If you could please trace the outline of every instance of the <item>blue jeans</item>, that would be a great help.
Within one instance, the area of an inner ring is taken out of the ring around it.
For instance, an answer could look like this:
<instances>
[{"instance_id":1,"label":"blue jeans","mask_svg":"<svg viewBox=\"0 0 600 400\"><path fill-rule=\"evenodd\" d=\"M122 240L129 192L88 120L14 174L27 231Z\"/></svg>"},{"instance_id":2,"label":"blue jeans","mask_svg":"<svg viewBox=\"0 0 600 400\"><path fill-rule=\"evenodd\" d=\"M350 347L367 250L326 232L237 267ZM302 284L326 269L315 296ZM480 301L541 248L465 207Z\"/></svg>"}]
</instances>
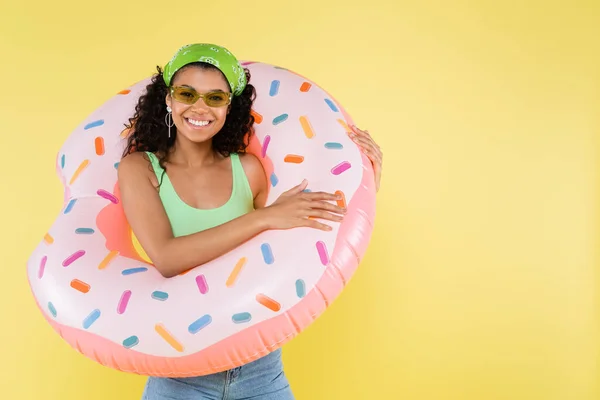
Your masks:
<instances>
[{"instance_id":1,"label":"blue jeans","mask_svg":"<svg viewBox=\"0 0 600 400\"><path fill-rule=\"evenodd\" d=\"M239 367L219 373L204 376L187 378L169 378L149 377L141 400L276 400L294 400L290 386L283 370L283 365L281 357L281 348L259 359Z\"/></svg>"}]
</instances>

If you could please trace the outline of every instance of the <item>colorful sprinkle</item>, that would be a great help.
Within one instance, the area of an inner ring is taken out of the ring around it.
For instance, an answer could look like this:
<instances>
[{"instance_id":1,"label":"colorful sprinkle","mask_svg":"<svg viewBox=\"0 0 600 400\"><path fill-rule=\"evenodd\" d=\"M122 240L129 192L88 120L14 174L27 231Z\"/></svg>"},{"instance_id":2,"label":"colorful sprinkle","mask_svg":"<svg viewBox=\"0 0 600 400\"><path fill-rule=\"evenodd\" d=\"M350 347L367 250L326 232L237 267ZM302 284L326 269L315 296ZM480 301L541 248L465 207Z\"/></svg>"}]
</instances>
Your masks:
<instances>
[{"instance_id":1,"label":"colorful sprinkle","mask_svg":"<svg viewBox=\"0 0 600 400\"><path fill-rule=\"evenodd\" d=\"M284 161L285 162L290 163L294 163L298 164L303 162L304 161L304 157L299 155L289 154L285 156Z\"/></svg>"},{"instance_id":2,"label":"colorful sprinkle","mask_svg":"<svg viewBox=\"0 0 600 400\"><path fill-rule=\"evenodd\" d=\"M303 192L308 193L312 192L311 189L307 188L308 189L304 189Z\"/></svg>"},{"instance_id":3,"label":"colorful sprinkle","mask_svg":"<svg viewBox=\"0 0 600 400\"><path fill-rule=\"evenodd\" d=\"M122 342L122 343L125 348L131 348L138 344L139 344L139 340L137 336L131 336L127 338Z\"/></svg>"},{"instance_id":4,"label":"colorful sprinkle","mask_svg":"<svg viewBox=\"0 0 600 400\"><path fill-rule=\"evenodd\" d=\"M264 141L262 145L261 152L262 159L263 158L265 158L268 146L270 142L271 137L268 135L266 135Z\"/></svg>"},{"instance_id":5,"label":"colorful sprinkle","mask_svg":"<svg viewBox=\"0 0 600 400\"><path fill-rule=\"evenodd\" d=\"M329 107L330 107L332 111L337 112L339 111L335 104L329 99L326 98L325 101Z\"/></svg>"},{"instance_id":6,"label":"colorful sprinkle","mask_svg":"<svg viewBox=\"0 0 600 400\"><path fill-rule=\"evenodd\" d=\"M243 257L239 259L230 275L229 276L226 282L226 286L229 287L233 286L247 259L246 257Z\"/></svg>"},{"instance_id":7,"label":"colorful sprinkle","mask_svg":"<svg viewBox=\"0 0 600 400\"><path fill-rule=\"evenodd\" d=\"M118 199L112 194L102 189L99 189L97 192L98 195L110 201L114 204L116 204L118 203Z\"/></svg>"},{"instance_id":8,"label":"colorful sprinkle","mask_svg":"<svg viewBox=\"0 0 600 400\"><path fill-rule=\"evenodd\" d=\"M251 114L254 118L256 124L258 124L262 123L263 119L263 116L255 111L253 110L251 110Z\"/></svg>"},{"instance_id":9,"label":"colorful sprinkle","mask_svg":"<svg viewBox=\"0 0 600 400\"><path fill-rule=\"evenodd\" d=\"M191 334L195 334L207 326L212 322L212 317L209 315L204 315L189 325L188 330Z\"/></svg>"},{"instance_id":10,"label":"colorful sprinkle","mask_svg":"<svg viewBox=\"0 0 600 400\"><path fill-rule=\"evenodd\" d=\"M343 145L341 143L335 142L328 142L323 146L328 149L343 149Z\"/></svg>"},{"instance_id":11,"label":"colorful sprinkle","mask_svg":"<svg viewBox=\"0 0 600 400\"><path fill-rule=\"evenodd\" d=\"M126 95L130 93L131 91L127 89L123 90L117 93L119 95Z\"/></svg>"},{"instance_id":12,"label":"colorful sprinkle","mask_svg":"<svg viewBox=\"0 0 600 400\"><path fill-rule=\"evenodd\" d=\"M104 155L105 151L104 144L104 139L101 137L96 137L95 140L95 150L97 155Z\"/></svg>"},{"instance_id":13,"label":"colorful sprinkle","mask_svg":"<svg viewBox=\"0 0 600 400\"><path fill-rule=\"evenodd\" d=\"M319 240L316 244L317 251L319 255L321 263L326 266L327 265L329 261L329 257L327 249L325 243Z\"/></svg>"},{"instance_id":14,"label":"colorful sprinkle","mask_svg":"<svg viewBox=\"0 0 600 400\"><path fill-rule=\"evenodd\" d=\"M304 297L306 293L306 289L304 280L300 279L299 278L296 282L295 287L296 285L296 293L299 298L303 298Z\"/></svg>"},{"instance_id":15,"label":"colorful sprinkle","mask_svg":"<svg viewBox=\"0 0 600 400\"><path fill-rule=\"evenodd\" d=\"M44 274L45 268L47 261L47 256L43 256L40 262L38 273L38 278L40 279L42 278Z\"/></svg>"},{"instance_id":16,"label":"colorful sprinkle","mask_svg":"<svg viewBox=\"0 0 600 400\"><path fill-rule=\"evenodd\" d=\"M300 91L303 92L308 92L312 86L311 83L307 82L303 82L301 86L300 87Z\"/></svg>"},{"instance_id":17,"label":"colorful sprinkle","mask_svg":"<svg viewBox=\"0 0 600 400\"><path fill-rule=\"evenodd\" d=\"M314 138L315 134L310 123L310 122L306 116L301 116L299 119L301 125L306 137L310 139L310 138Z\"/></svg>"},{"instance_id":18,"label":"colorful sprinkle","mask_svg":"<svg viewBox=\"0 0 600 400\"><path fill-rule=\"evenodd\" d=\"M274 172L273 172L270 177L270 180L273 187L275 187L278 183L279 182L278 178L275 174Z\"/></svg>"},{"instance_id":19,"label":"colorful sprinkle","mask_svg":"<svg viewBox=\"0 0 600 400\"><path fill-rule=\"evenodd\" d=\"M129 290L125 290L122 294L117 307L117 313L119 314L123 314L126 310L129 301L131 297L132 292Z\"/></svg>"},{"instance_id":20,"label":"colorful sprinkle","mask_svg":"<svg viewBox=\"0 0 600 400\"><path fill-rule=\"evenodd\" d=\"M57 312L56 309L52 303L53 302L48 302L48 308L53 317L55 317L57 316Z\"/></svg>"},{"instance_id":21,"label":"colorful sprinkle","mask_svg":"<svg viewBox=\"0 0 600 400\"><path fill-rule=\"evenodd\" d=\"M275 312L279 311L281 308L281 304L269 297L263 294L259 294L256 296L256 300L262 305L271 310Z\"/></svg>"},{"instance_id":22,"label":"colorful sprinkle","mask_svg":"<svg viewBox=\"0 0 600 400\"><path fill-rule=\"evenodd\" d=\"M351 164L347 161L343 161L343 162L337 165L331 169L331 173L335 175L339 175L347 170L351 168Z\"/></svg>"},{"instance_id":23,"label":"colorful sprinkle","mask_svg":"<svg viewBox=\"0 0 600 400\"><path fill-rule=\"evenodd\" d=\"M47 232L44 236L43 240L48 244L52 244L54 242L54 238L48 233Z\"/></svg>"},{"instance_id":24,"label":"colorful sprinkle","mask_svg":"<svg viewBox=\"0 0 600 400\"><path fill-rule=\"evenodd\" d=\"M288 116L288 114L281 114L273 119L273 125L276 125L281 123L287 120Z\"/></svg>"},{"instance_id":25,"label":"colorful sprinkle","mask_svg":"<svg viewBox=\"0 0 600 400\"><path fill-rule=\"evenodd\" d=\"M163 301L167 300L168 298L168 293L161 291L154 291L151 295L152 298L156 300Z\"/></svg>"},{"instance_id":26,"label":"colorful sprinkle","mask_svg":"<svg viewBox=\"0 0 600 400\"><path fill-rule=\"evenodd\" d=\"M119 253L118 251L111 251L100 263L98 266L98 269L101 270L107 267L108 265Z\"/></svg>"},{"instance_id":27,"label":"colorful sprinkle","mask_svg":"<svg viewBox=\"0 0 600 400\"><path fill-rule=\"evenodd\" d=\"M144 267L139 267L137 268L133 268L127 269L122 271L122 275L129 275L137 273L144 272L148 270L148 268Z\"/></svg>"},{"instance_id":28,"label":"colorful sprinkle","mask_svg":"<svg viewBox=\"0 0 600 400\"><path fill-rule=\"evenodd\" d=\"M77 279L73 279L70 284L71 287L83 293L88 293L90 289L90 285L82 281Z\"/></svg>"},{"instance_id":29,"label":"colorful sprinkle","mask_svg":"<svg viewBox=\"0 0 600 400\"><path fill-rule=\"evenodd\" d=\"M158 334L170 345L177 351L182 352L183 352L183 346L173 335L168 332L164 325L159 323L155 325L155 329Z\"/></svg>"},{"instance_id":30,"label":"colorful sprinkle","mask_svg":"<svg viewBox=\"0 0 600 400\"><path fill-rule=\"evenodd\" d=\"M63 213L66 214L68 214L72 209L76 202L76 199L71 199L73 200L70 200L65 209Z\"/></svg>"},{"instance_id":31,"label":"colorful sprinkle","mask_svg":"<svg viewBox=\"0 0 600 400\"><path fill-rule=\"evenodd\" d=\"M81 173L90 163L90 161L86 159L87 160L82 161L82 162L77 169L73 175L69 183L69 184L73 184L74 182Z\"/></svg>"},{"instance_id":32,"label":"colorful sprinkle","mask_svg":"<svg viewBox=\"0 0 600 400\"><path fill-rule=\"evenodd\" d=\"M261 250L263 257L264 260L266 264L271 264L274 262L274 258L271 247L268 243L263 243L261 246Z\"/></svg>"},{"instance_id":33,"label":"colorful sprinkle","mask_svg":"<svg viewBox=\"0 0 600 400\"><path fill-rule=\"evenodd\" d=\"M120 162L116 162L115 164L114 162L114 168L117 169L118 169L118 168L120 164Z\"/></svg>"},{"instance_id":34,"label":"colorful sprinkle","mask_svg":"<svg viewBox=\"0 0 600 400\"><path fill-rule=\"evenodd\" d=\"M104 124L104 120L100 119L102 120L97 120L87 124L86 126L85 124L84 130L87 130L96 127L101 126Z\"/></svg>"},{"instance_id":35,"label":"colorful sprinkle","mask_svg":"<svg viewBox=\"0 0 600 400\"><path fill-rule=\"evenodd\" d=\"M68 266L81 257L85 254L85 251L83 250L79 250L72 254L63 261L62 264L65 268L66 267Z\"/></svg>"},{"instance_id":36,"label":"colorful sprinkle","mask_svg":"<svg viewBox=\"0 0 600 400\"><path fill-rule=\"evenodd\" d=\"M83 324L82 324L84 329L88 329L101 315L101 313L99 309L95 309L83 320Z\"/></svg>"},{"instance_id":37,"label":"colorful sprinkle","mask_svg":"<svg viewBox=\"0 0 600 400\"><path fill-rule=\"evenodd\" d=\"M337 119L338 123L343 127L346 132L351 132L351 130L344 120L340 119Z\"/></svg>"},{"instance_id":38,"label":"colorful sprinkle","mask_svg":"<svg viewBox=\"0 0 600 400\"><path fill-rule=\"evenodd\" d=\"M273 97L274 96L278 94L279 89L280 85L280 81L278 80L273 80L271 83L269 95Z\"/></svg>"},{"instance_id":39,"label":"colorful sprinkle","mask_svg":"<svg viewBox=\"0 0 600 400\"><path fill-rule=\"evenodd\" d=\"M346 208L347 204L346 203L345 195L342 191L338 190L334 192L336 193L334 194L341 196L341 199L337 200L336 199L337 206L342 208Z\"/></svg>"},{"instance_id":40,"label":"colorful sprinkle","mask_svg":"<svg viewBox=\"0 0 600 400\"><path fill-rule=\"evenodd\" d=\"M205 276L201 274L196 277L196 282L199 290L201 294L206 294L208 291L209 290L207 282Z\"/></svg>"},{"instance_id":41,"label":"colorful sprinkle","mask_svg":"<svg viewBox=\"0 0 600 400\"><path fill-rule=\"evenodd\" d=\"M61 168L64 168L65 164L65 157L64 153L61 157Z\"/></svg>"},{"instance_id":42,"label":"colorful sprinkle","mask_svg":"<svg viewBox=\"0 0 600 400\"><path fill-rule=\"evenodd\" d=\"M233 322L236 323L242 323L249 322L251 319L251 314L247 312L242 312L244 313L238 313L233 315L232 318Z\"/></svg>"},{"instance_id":43,"label":"colorful sprinkle","mask_svg":"<svg viewBox=\"0 0 600 400\"><path fill-rule=\"evenodd\" d=\"M94 229L90 228L77 228L75 231L76 234L92 234L95 232Z\"/></svg>"},{"instance_id":44,"label":"colorful sprinkle","mask_svg":"<svg viewBox=\"0 0 600 400\"><path fill-rule=\"evenodd\" d=\"M283 67L275 66L274 67L275 69L279 69L282 70L287 71L287 69Z\"/></svg>"}]
</instances>

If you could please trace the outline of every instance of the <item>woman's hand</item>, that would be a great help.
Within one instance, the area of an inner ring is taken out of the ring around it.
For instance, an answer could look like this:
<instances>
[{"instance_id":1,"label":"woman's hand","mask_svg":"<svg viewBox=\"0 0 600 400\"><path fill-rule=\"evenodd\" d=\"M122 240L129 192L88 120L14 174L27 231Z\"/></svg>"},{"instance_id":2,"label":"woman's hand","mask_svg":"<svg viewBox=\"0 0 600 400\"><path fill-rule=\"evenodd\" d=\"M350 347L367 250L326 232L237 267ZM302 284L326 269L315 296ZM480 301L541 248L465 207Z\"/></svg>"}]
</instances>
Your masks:
<instances>
[{"instance_id":1,"label":"woman's hand","mask_svg":"<svg viewBox=\"0 0 600 400\"><path fill-rule=\"evenodd\" d=\"M303 192L307 186L308 182L304 179L303 182L295 187L281 194L279 198L271 205L256 211L262 213L261 219L266 223L267 229L289 229L297 227L310 227L327 231L332 230L331 226L319 222L314 218L339 222L344 218L341 215L345 214L346 210L336 205L329 202L342 199L337 195L323 192Z\"/></svg>"},{"instance_id":2,"label":"woman's hand","mask_svg":"<svg viewBox=\"0 0 600 400\"><path fill-rule=\"evenodd\" d=\"M378 191L380 187L381 176L382 172L383 154L379 146L375 142L369 134L368 130L363 131L353 125L350 125L351 131L349 134L350 138L360 147L372 163L374 169L375 177L376 191Z\"/></svg>"}]
</instances>

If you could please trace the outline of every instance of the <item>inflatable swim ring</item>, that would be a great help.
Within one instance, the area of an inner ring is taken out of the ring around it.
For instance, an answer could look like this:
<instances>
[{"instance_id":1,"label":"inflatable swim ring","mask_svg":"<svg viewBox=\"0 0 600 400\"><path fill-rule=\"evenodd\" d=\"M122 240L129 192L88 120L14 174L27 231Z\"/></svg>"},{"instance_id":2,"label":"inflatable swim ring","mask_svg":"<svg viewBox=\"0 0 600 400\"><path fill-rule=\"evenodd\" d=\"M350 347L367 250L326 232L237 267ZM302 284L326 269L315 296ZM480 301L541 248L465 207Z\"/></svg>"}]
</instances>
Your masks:
<instances>
[{"instance_id":1,"label":"inflatable swim ring","mask_svg":"<svg viewBox=\"0 0 600 400\"><path fill-rule=\"evenodd\" d=\"M342 223L334 223L330 232L307 228L264 232L222 257L169 279L165 278L136 251L121 205L116 170L125 144L123 128L150 79L144 80L117 94L94 112L69 136L57 156L56 170L64 185L64 207L28 261L27 270L30 287L39 308L50 325L73 347L86 356L106 366L122 371L153 376L187 377L215 373L248 363L278 348L309 326L341 292L356 270L370 238L375 210L375 187L371 163L347 135L350 118L336 101L313 82L289 70L258 62L244 62L251 72L257 95L253 110L256 119L254 135L249 150L261 159L271 184L267 204L271 204L281 193L307 178L310 190L342 193L349 212Z\"/></svg>"}]
</instances>

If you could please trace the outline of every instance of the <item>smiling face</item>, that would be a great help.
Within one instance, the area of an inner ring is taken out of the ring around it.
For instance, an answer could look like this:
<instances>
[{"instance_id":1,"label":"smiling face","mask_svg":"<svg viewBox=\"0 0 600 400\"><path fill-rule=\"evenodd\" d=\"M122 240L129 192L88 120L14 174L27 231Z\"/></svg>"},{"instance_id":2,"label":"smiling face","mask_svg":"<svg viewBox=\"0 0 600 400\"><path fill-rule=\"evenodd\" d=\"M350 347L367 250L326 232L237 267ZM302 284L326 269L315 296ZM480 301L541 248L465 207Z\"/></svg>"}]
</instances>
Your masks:
<instances>
[{"instance_id":1,"label":"smiling face","mask_svg":"<svg viewBox=\"0 0 600 400\"><path fill-rule=\"evenodd\" d=\"M177 130L178 139L185 139L195 143L202 143L210 140L223 128L230 105L215 107L208 106L202 97L193 104L187 104L172 97L170 93L166 97L166 104L172 109L172 118ZM217 91L230 93L229 85L221 72L216 69L201 68L197 66L188 66L178 71L171 85L177 87L190 88L203 95L209 92Z\"/></svg>"}]
</instances>

